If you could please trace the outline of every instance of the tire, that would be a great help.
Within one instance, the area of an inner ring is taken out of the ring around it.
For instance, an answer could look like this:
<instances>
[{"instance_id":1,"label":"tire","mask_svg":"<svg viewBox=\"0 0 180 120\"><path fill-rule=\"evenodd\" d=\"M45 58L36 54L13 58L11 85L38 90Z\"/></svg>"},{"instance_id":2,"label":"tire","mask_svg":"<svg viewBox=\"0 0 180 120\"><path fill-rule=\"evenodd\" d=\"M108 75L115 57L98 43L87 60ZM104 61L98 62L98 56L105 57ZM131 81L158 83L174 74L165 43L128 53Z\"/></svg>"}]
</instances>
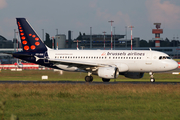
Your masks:
<instances>
[{"instance_id":1,"label":"tire","mask_svg":"<svg viewBox=\"0 0 180 120\"><path fill-rule=\"evenodd\" d=\"M155 82L155 79L154 78L150 78L150 82L153 83Z\"/></svg>"},{"instance_id":2,"label":"tire","mask_svg":"<svg viewBox=\"0 0 180 120\"><path fill-rule=\"evenodd\" d=\"M85 79L86 82L92 82L93 81L93 77L91 76L86 76Z\"/></svg>"},{"instance_id":3,"label":"tire","mask_svg":"<svg viewBox=\"0 0 180 120\"><path fill-rule=\"evenodd\" d=\"M93 77L91 75L90 77L90 82L94 81L93 80Z\"/></svg>"}]
</instances>

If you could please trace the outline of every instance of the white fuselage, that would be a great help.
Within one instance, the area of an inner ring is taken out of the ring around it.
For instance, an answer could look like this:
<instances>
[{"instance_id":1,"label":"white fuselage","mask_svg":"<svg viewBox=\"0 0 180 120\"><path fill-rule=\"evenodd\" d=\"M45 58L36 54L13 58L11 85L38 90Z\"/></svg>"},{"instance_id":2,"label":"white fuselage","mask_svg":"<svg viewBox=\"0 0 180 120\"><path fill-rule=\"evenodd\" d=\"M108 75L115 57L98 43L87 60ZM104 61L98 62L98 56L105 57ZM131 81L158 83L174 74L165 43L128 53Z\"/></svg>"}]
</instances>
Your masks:
<instances>
[{"instance_id":1,"label":"white fuselage","mask_svg":"<svg viewBox=\"0 0 180 120\"><path fill-rule=\"evenodd\" d=\"M119 68L119 72L160 72L169 71L177 68L178 66L177 62L169 58L167 54L160 52L148 50L48 50L48 54L50 59L60 60L64 60L78 62L103 65L103 64L111 66L115 66ZM70 68L68 69L71 71L75 71L79 68L76 67L64 65L59 65L58 67L62 69Z\"/></svg>"}]
</instances>

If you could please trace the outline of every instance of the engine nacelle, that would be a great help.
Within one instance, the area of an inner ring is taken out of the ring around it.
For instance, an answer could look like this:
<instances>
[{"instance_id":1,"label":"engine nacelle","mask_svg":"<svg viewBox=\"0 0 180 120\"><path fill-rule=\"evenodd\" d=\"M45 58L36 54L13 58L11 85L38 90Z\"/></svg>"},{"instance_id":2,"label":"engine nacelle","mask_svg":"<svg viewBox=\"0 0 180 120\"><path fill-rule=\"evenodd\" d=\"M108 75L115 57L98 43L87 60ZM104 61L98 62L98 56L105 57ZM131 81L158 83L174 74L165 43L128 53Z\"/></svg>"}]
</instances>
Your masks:
<instances>
[{"instance_id":1,"label":"engine nacelle","mask_svg":"<svg viewBox=\"0 0 180 120\"><path fill-rule=\"evenodd\" d=\"M117 67L100 67L97 72L98 76L102 78L111 79L117 78L119 75L119 71Z\"/></svg>"},{"instance_id":2,"label":"engine nacelle","mask_svg":"<svg viewBox=\"0 0 180 120\"><path fill-rule=\"evenodd\" d=\"M124 73L124 76L128 78L135 79L139 79L143 77L144 75L144 73L138 72L128 72Z\"/></svg>"}]
</instances>

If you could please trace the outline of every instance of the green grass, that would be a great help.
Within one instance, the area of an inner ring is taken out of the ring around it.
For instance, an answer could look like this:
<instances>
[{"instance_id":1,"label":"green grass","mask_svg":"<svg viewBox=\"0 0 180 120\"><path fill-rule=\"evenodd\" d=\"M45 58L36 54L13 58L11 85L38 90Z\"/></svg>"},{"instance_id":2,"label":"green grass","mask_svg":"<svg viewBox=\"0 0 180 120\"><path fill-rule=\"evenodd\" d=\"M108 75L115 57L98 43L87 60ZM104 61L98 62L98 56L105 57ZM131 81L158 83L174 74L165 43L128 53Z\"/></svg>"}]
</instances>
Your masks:
<instances>
[{"instance_id":1,"label":"green grass","mask_svg":"<svg viewBox=\"0 0 180 120\"><path fill-rule=\"evenodd\" d=\"M12 114L16 115L22 120L47 120L51 119L58 120L77 120L81 119L88 120L107 120L111 119L136 120L155 120L164 119L168 120L173 119L175 120L180 118L180 108L179 110L180 102L180 84L127 84L123 83L115 84L108 84L110 85L100 84L99 85L88 83L90 84L0 84L0 100L6 100L5 111L5 120L8 120ZM78 73L64 72L63 76L57 72L49 71L29 70L25 70L21 72L14 72L7 70L2 70L0 73L0 80L41 80L41 75L48 75L50 81L59 80L84 81L84 77L88 74L84 73ZM157 73L155 75L156 81L165 81L180 82L180 75L173 75L170 73ZM146 73L142 79L130 79L120 76L115 81L145 81L149 82L149 75ZM97 76L93 76L95 81L103 81ZM115 80L111 80L112 83Z\"/></svg>"},{"instance_id":2,"label":"green grass","mask_svg":"<svg viewBox=\"0 0 180 120\"><path fill-rule=\"evenodd\" d=\"M9 119L12 113L18 116L22 120L47 120L51 119L56 120L77 120L81 119L86 120L107 120L111 119L136 120L152 120L167 119L165 120L174 119L180 119L180 108L179 110L180 103L180 84L174 85L170 84L164 85L142 84L122 84L110 85L95 85L87 84L83 85L79 84L30 84L0 84L0 98L6 100L5 113L5 119Z\"/></svg>"}]
</instances>

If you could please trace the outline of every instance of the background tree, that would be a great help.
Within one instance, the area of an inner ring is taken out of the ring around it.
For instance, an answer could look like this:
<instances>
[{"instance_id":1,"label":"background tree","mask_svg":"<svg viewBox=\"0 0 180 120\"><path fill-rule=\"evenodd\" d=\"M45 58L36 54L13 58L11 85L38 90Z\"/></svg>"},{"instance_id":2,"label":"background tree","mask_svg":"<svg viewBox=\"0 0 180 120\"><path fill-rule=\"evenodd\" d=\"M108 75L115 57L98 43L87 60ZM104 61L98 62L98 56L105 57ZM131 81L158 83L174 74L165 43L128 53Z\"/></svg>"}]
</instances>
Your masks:
<instances>
[{"instance_id":1,"label":"background tree","mask_svg":"<svg viewBox=\"0 0 180 120\"><path fill-rule=\"evenodd\" d=\"M145 40L140 40L140 47L149 47L149 45L147 41Z\"/></svg>"}]
</instances>

